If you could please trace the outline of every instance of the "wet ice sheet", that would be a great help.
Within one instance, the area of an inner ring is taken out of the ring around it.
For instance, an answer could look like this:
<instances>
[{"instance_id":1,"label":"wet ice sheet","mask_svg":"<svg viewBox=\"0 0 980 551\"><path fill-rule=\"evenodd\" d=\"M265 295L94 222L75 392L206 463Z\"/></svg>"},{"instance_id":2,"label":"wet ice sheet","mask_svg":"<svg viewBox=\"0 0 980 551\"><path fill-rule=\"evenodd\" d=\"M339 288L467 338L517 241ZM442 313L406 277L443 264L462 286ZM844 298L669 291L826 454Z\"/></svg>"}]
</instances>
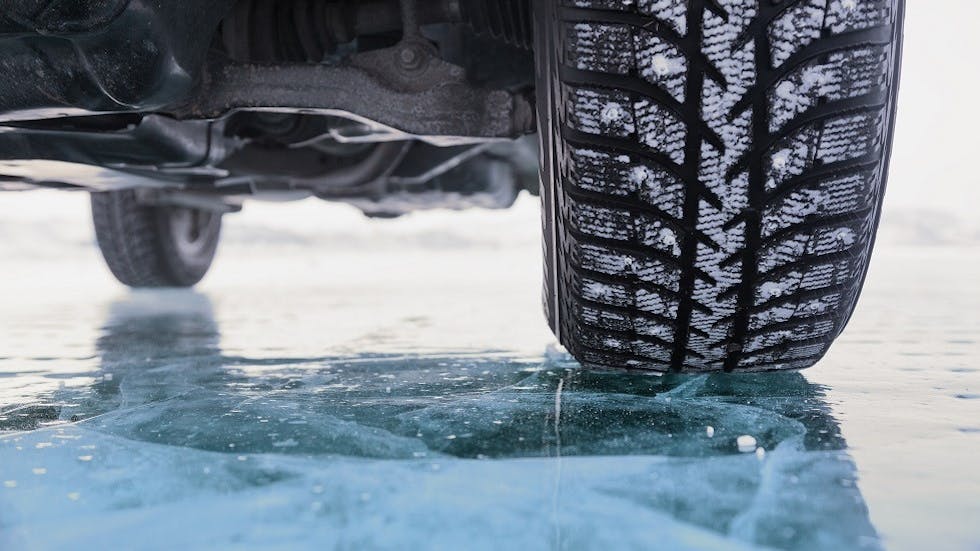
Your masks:
<instances>
[{"instance_id":1,"label":"wet ice sheet","mask_svg":"<svg viewBox=\"0 0 980 551\"><path fill-rule=\"evenodd\" d=\"M169 543L202 548L217 542L244 545L315 543L350 548L500 548L662 546L673 549L728 548L737 542L832 548L859 545L875 548L876 536L857 486L855 468L819 391L797 374L748 378L710 377L667 382L643 377L579 373L557 366L472 358L394 358L311 369L289 369L244 377L233 369L176 370L147 384L138 383L146 374L125 373L135 388L106 386L102 390L131 405L67 426L55 426L3 440L0 451L17 483L3 509L11 540L57 546L83 542L108 547L162 539ZM736 435L754 433L771 449L764 460L733 450ZM720 427L711 439L705 434L706 423ZM80 404L75 415L93 414ZM839 514L848 520L828 526Z\"/></svg>"},{"instance_id":2,"label":"wet ice sheet","mask_svg":"<svg viewBox=\"0 0 980 551\"><path fill-rule=\"evenodd\" d=\"M49 405L6 420L38 429L0 439L5 478L13 482L0 509L13 543L127 545L154 537L177 545L323 543L355 548L443 545L454 548L516 546L580 548L625 543L699 549L731 540L780 546L803 545L830 548L860 544L875 548L876 536L856 484L856 471L821 390L796 373L770 376L658 378L644 375L581 372L561 354L537 359L515 359L503 354L252 359L221 354L219 331L205 296L182 293L140 293L116 303L95 349L100 364L90 385L52 392ZM770 450L763 459L737 452L736 438L749 434ZM827 524L844 512L850 520L829 530Z\"/></svg>"},{"instance_id":3,"label":"wet ice sheet","mask_svg":"<svg viewBox=\"0 0 980 551\"><path fill-rule=\"evenodd\" d=\"M622 373L584 373L554 347L541 319L538 298L539 258L535 207L524 200L514 212L427 216L415 221L367 224L341 210L323 209L339 236L316 226L275 234L256 226L320 206L292 205L247 214L230 225L221 259L200 292L129 293L111 284L89 244L82 212L71 211L51 229L53 243L7 244L0 336L0 548L184 546L188 548L292 546L354 548L602 548L971 548L978 543L980 479L972 464L980 448L977 261L974 248L881 249L858 315L826 360L805 374L660 378ZM747 435L766 453L739 452L738 439ZM82 236L60 240L72 228Z\"/></svg>"}]
</instances>

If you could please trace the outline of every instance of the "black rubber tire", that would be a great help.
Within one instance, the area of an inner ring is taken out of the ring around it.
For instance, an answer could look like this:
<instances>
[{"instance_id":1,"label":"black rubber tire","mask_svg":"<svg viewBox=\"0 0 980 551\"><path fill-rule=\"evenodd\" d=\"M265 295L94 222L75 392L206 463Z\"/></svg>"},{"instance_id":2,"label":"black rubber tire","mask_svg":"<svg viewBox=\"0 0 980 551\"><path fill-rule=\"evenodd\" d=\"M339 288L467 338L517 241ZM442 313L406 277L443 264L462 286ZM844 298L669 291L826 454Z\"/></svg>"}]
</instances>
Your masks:
<instances>
[{"instance_id":1,"label":"black rubber tire","mask_svg":"<svg viewBox=\"0 0 980 551\"><path fill-rule=\"evenodd\" d=\"M803 369L818 361L844 327L854 307L867 270L886 182L899 72L904 1L898 0L544 0L535 3L539 127L542 144L542 189L545 237L545 301L548 318L561 343L583 364L679 372Z\"/></svg>"},{"instance_id":2,"label":"black rubber tire","mask_svg":"<svg viewBox=\"0 0 980 551\"><path fill-rule=\"evenodd\" d=\"M109 269L120 282L131 287L189 287L200 281L211 265L220 236L221 213L180 207L142 205L133 190L91 193L92 212L97 241Z\"/></svg>"}]
</instances>

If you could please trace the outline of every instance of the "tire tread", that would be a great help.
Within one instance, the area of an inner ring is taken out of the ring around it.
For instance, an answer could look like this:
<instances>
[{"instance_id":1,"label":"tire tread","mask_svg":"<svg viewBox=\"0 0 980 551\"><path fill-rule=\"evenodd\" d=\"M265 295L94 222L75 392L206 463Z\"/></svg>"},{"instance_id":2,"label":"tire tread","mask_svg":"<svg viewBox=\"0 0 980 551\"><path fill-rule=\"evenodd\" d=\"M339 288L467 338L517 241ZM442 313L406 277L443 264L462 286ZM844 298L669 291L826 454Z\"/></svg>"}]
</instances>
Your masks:
<instances>
[{"instance_id":1,"label":"tire tread","mask_svg":"<svg viewBox=\"0 0 980 551\"><path fill-rule=\"evenodd\" d=\"M553 93L558 111L552 130L557 154L552 172L557 235L555 246L560 340L580 361L594 365L676 371L799 369L817 362L846 323L863 283L880 211L894 108L903 3L899 0L557 0Z\"/></svg>"}]
</instances>

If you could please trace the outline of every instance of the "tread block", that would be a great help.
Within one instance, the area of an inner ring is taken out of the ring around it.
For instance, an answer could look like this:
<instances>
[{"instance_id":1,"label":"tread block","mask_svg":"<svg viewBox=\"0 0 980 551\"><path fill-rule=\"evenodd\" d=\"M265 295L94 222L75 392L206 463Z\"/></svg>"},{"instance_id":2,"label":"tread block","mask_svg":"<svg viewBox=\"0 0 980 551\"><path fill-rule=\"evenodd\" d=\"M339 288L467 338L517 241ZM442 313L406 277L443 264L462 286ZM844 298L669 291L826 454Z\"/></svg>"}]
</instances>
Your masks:
<instances>
[{"instance_id":1,"label":"tread block","mask_svg":"<svg viewBox=\"0 0 980 551\"><path fill-rule=\"evenodd\" d=\"M570 219L573 226L583 233L591 236L628 242L634 240L636 236L634 228L634 217L630 211L623 209L611 209L583 202L577 202L570 205Z\"/></svg>"},{"instance_id":2,"label":"tread block","mask_svg":"<svg viewBox=\"0 0 980 551\"><path fill-rule=\"evenodd\" d=\"M597 281L587 278L582 278L579 282L578 295L590 301L623 308L628 307L632 307L635 303L635 293L625 284L615 284Z\"/></svg>"},{"instance_id":3,"label":"tread block","mask_svg":"<svg viewBox=\"0 0 980 551\"><path fill-rule=\"evenodd\" d=\"M583 70L625 75L635 68L636 58L633 54L633 32L627 25L575 23L565 25L566 42L565 46L564 59L571 60L565 64Z\"/></svg>"},{"instance_id":4,"label":"tread block","mask_svg":"<svg viewBox=\"0 0 980 551\"><path fill-rule=\"evenodd\" d=\"M627 92L584 88L573 88L569 92L565 102L567 120L571 127L589 134L612 136L622 138L630 137L636 133L636 128L631 97Z\"/></svg>"},{"instance_id":5,"label":"tread block","mask_svg":"<svg viewBox=\"0 0 980 551\"><path fill-rule=\"evenodd\" d=\"M565 65L581 70L621 75L627 75L634 72L646 82L656 85L679 102L684 102L686 77L688 66L687 58L678 46L652 32L622 24L606 23L579 23L565 24L565 49L563 58Z\"/></svg>"},{"instance_id":6,"label":"tread block","mask_svg":"<svg viewBox=\"0 0 980 551\"><path fill-rule=\"evenodd\" d=\"M821 338L832 332L835 325L833 320L823 319L818 321L802 322L791 328L767 332L750 338L743 349L744 353L751 353L766 348L795 342Z\"/></svg>"},{"instance_id":7,"label":"tread block","mask_svg":"<svg viewBox=\"0 0 980 551\"><path fill-rule=\"evenodd\" d=\"M877 177L876 171L869 170L820 181L798 188L767 206L762 218L762 237L767 238L779 231L809 223L815 223L821 218L859 212L872 207L876 189L874 185Z\"/></svg>"},{"instance_id":8,"label":"tread block","mask_svg":"<svg viewBox=\"0 0 980 551\"><path fill-rule=\"evenodd\" d=\"M570 182L582 189L621 198L635 197L676 219L681 218L685 194L683 183L674 175L654 163L643 161L636 161L628 154L614 154L587 148L571 147L567 165L567 176Z\"/></svg>"},{"instance_id":9,"label":"tread block","mask_svg":"<svg viewBox=\"0 0 980 551\"><path fill-rule=\"evenodd\" d=\"M755 294L754 305L760 305L768 302L775 298L795 294L801 291L812 291L829 287L843 285L854 276L854 270L851 266L852 260L843 260L833 263L812 265L803 270L794 270L775 278L763 279L754 289Z\"/></svg>"},{"instance_id":10,"label":"tread block","mask_svg":"<svg viewBox=\"0 0 980 551\"><path fill-rule=\"evenodd\" d=\"M811 366L814 361L826 351L827 344L821 343L802 344L792 341L778 346L774 349L761 353L744 356L739 362L740 366L770 369L797 369Z\"/></svg>"},{"instance_id":11,"label":"tread block","mask_svg":"<svg viewBox=\"0 0 980 551\"><path fill-rule=\"evenodd\" d=\"M879 152L882 144L882 111L876 110L872 112L841 116L829 119L821 123L809 125L776 143L767 154L765 163L766 171L766 191L772 191L778 189L789 180L801 176L818 165L824 165L847 161Z\"/></svg>"},{"instance_id":12,"label":"tread block","mask_svg":"<svg viewBox=\"0 0 980 551\"><path fill-rule=\"evenodd\" d=\"M840 34L846 32L861 30L887 24L891 20L893 2L889 0L829 0L824 26L833 34Z\"/></svg>"},{"instance_id":13,"label":"tread block","mask_svg":"<svg viewBox=\"0 0 980 551\"><path fill-rule=\"evenodd\" d=\"M563 4L567 6L634 13L652 16L661 22L668 24L676 32L683 37L687 31L687 8L688 0L564 0Z\"/></svg>"},{"instance_id":14,"label":"tread block","mask_svg":"<svg viewBox=\"0 0 980 551\"><path fill-rule=\"evenodd\" d=\"M667 155L674 163L683 164L685 157L684 147L686 140L687 130L685 124L667 108L649 99L644 99L637 100L634 106L635 118L639 141L653 151Z\"/></svg>"},{"instance_id":15,"label":"tread block","mask_svg":"<svg viewBox=\"0 0 980 551\"><path fill-rule=\"evenodd\" d=\"M824 102L837 101L883 91L887 83L888 73L887 54L883 47L862 47L854 49L830 53L825 61L814 61L803 65L781 79L769 90L770 132L776 132L794 118L810 110Z\"/></svg>"},{"instance_id":16,"label":"tread block","mask_svg":"<svg viewBox=\"0 0 980 551\"><path fill-rule=\"evenodd\" d=\"M771 58L772 66L778 68L795 53L821 38L825 33L829 36L872 28L878 26L888 24L891 16L891 2L887 0L808 0L797 3L784 11L771 21L768 28L769 38L771 45Z\"/></svg>"},{"instance_id":17,"label":"tread block","mask_svg":"<svg viewBox=\"0 0 980 551\"><path fill-rule=\"evenodd\" d=\"M768 31L771 48L771 62L773 67L779 67L796 52L820 38L824 27L826 14L826 0L809 0L796 3L773 20L769 25Z\"/></svg>"},{"instance_id":18,"label":"tread block","mask_svg":"<svg viewBox=\"0 0 980 551\"><path fill-rule=\"evenodd\" d=\"M637 71L643 79L662 88L680 103L685 101L685 93L686 77L688 69L688 60L678 47L650 32L642 30L636 33L635 43L632 47L635 53Z\"/></svg>"},{"instance_id":19,"label":"tread block","mask_svg":"<svg viewBox=\"0 0 980 551\"><path fill-rule=\"evenodd\" d=\"M590 305L585 305L579 304L576 312L578 317L582 322L594 327L602 329L606 329L619 332L627 332L633 330L633 316L606 310Z\"/></svg>"},{"instance_id":20,"label":"tread block","mask_svg":"<svg viewBox=\"0 0 980 551\"><path fill-rule=\"evenodd\" d=\"M813 167L819 150L821 134L818 128L812 126L800 130L793 134L778 141L765 157L766 191L772 191L777 189L793 178L801 176Z\"/></svg>"},{"instance_id":21,"label":"tread block","mask_svg":"<svg viewBox=\"0 0 980 551\"><path fill-rule=\"evenodd\" d=\"M774 324L782 324L794 320L807 318L832 313L840 304L842 296L840 292L798 302L790 300L767 308L752 315L750 319L749 330L756 331ZM774 292L781 292L779 287L767 287L763 284L761 292L764 296Z\"/></svg>"},{"instance_id":22,"label":"tread block","mask_svg":"<svg viewBox=\"0 0 980 551\"><path fill-rule=\"evenodd\" d=\"M634 277L641 282L655 284L675 292L679 289L680 269L668 265L662 261L655 259L641 257L612 250L608 248L594 245L579 245L577 266L582 269L620 277L628 279Z\"/></svg>"},{"instance_id":23,"label":"tread block","mask_svg":"<svg viewBox=\"0 0 980 551\"><path fill-rule=\"evenodd\" d=\"M860 222L853 222L848 224L834 224L809 231L802 231L778 240L762 248L759 255L759 272L766 273L781 266L799 261L805 257L823 256L850 250L863 239L864 232Z\"/></svg>"},{"instance_id":24,"label":"tread block","mask_svg":"<svg viewBox=\"0 0 980 551\"><path fill-rule=\"evenodd\" d=\"M666 296L660 293L639 289L636 293L635 305L638 310L663 317L674 319L677 317L677 310L679 303L677 299Z\"/></svg>"},{"instance_id":25,"label":"tread block","mask_svg":"<svg viewBox=\"0 0 980 551\"><path fill-rule=\"evenodd\" d=\"M680 236L678 230L670 227L666 221L647 214L637 214L625 209L604 207L581 201L571 203L569 213L573 226L586 235L643 245L675 257L680 256Z\"/></svg>"},{"instance_id":26,"label":"tread block","mask_svg":"<svg viewBox=\"0 0 980 551\"><path fill-rule=\"evenodd\" d=\"M866 155L880 147L881 141L883 116L880 110L872 113L864 113L832 119L826 122L821 133L817 157L822 163L830 163L842 161Z\"/></svg>"}]
</instances>

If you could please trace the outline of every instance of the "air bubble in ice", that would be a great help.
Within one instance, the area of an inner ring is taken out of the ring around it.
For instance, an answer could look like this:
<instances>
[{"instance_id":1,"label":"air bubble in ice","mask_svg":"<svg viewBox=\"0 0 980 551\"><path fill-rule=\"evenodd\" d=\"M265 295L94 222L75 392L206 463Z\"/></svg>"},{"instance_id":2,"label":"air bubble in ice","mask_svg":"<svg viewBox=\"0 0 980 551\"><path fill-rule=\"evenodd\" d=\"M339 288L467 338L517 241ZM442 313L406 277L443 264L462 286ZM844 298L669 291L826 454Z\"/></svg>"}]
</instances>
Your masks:
<instances>
[{"instance_id":1,"label":"air bubble in ice","mask_svg":"<svg viewBox=\"0 0 980 551\"><path fill-rule=\"evenodd\" d=\"M744 453L749 453L754 452L757 446L757 441L753 436L749 435L742 435L737 438L736 442L738 449L738 451Z\"/></svg>"}]
</instances>

